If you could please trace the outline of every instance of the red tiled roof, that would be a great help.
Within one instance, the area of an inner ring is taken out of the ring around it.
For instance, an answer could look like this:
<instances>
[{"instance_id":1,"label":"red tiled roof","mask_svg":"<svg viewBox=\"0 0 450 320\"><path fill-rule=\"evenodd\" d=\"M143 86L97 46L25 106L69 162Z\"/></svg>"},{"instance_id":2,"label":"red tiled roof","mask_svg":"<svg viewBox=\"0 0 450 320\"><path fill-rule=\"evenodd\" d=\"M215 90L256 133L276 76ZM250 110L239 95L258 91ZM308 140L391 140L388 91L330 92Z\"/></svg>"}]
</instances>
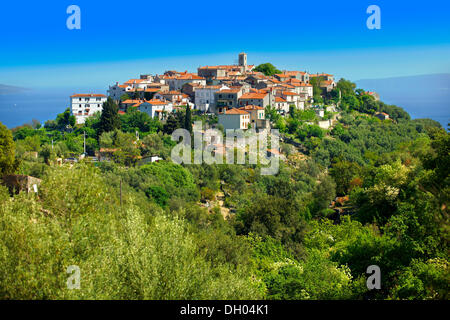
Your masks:
<instances>
[{"instance_id":1,"label":"red tiled roof","mask_svg":"<svg viewBox=\"0 0 450 320\"><path fill-rule=\"evenodd\" d=\"M251 93L246 93L241 96L240 99L264 99L266 97L267 93L259 93L249 92Z\"/></svg>"},{"instance_id":2,"label":"red tiled roof","mask_svg":"<svg viewBox=\"0 0 450 320\"><path fill-rule=\"evenodd\" d=\"M282 94L285 95L290 95L291 96L298 95L298 94L293 92L287 91L283 91Z\"/></svg>"},{"instance_id":3,"label":"red tiled roof","mask_svg":"<svg viewBox=\"0 0 450 320\"><path fill-rule=\"evenodd\" d=\"M239 89L225 89L221 90L216 92L217 93L237 93L241 90Z\"/></svg>"},{"instance_id":4,"label":"red tiled roof","mask_svg":"<svg viewBox=\"0 0 450 320\"><path fill-rule=\"evenodd\" d=\"M152 105L166 105L169 103L167 102L156 99L154 99L150 100L144 101Z\"/></svg>"},{"instance_id":5,"label":"red tiled roof","mask_svg":"<svg viewBox=\"0 0 450 320\"><path fill-rule=\"evenodd\" d=\"M145 92L157 92L161 90L160 88L147 88L146 87Z\"/></svg>"},{"instance_id":6,"label":"red tiled roof","mask_svg":"<svg viewBox=\"0 0 450 320\"><path fill-rule=\"evenodd\" d=\"M244 115L249 114L248 112L235 108L229 110L228 111L227 109L225 113L222 113L227 115L232 114L232 115L239 114Z\"/></svg>"},{"instance_id":7,"label":"red tiled roof","mask_svg":"<svg viewBox=\"0 0 450 320\"><path fill-rule=\"evenodd\" d=\"M71 98L76 97L106 97L106 95L100 94L75 94L71 96Z\"/></svg>"},{"instance_id":8,"label":"red tiled roof","mask_svg":"<svg viewBox=\"0 0 450 320\"><path fill-rule=\"evenodd\" d=\"M123 84L129 84L140 83L147 80L148 79L131 79L127 81Z\"/></svg>"},{"instance_id":9,"label":"red tiled roof","mask_svg":"<svg viewBox=\"0 0 450 320\"><path fill-rule=\"evenodd\" d=\"M248 106L240 107L239 110L265 110L265 108L259 106L253 105L246 105Z\"/></svg>"},{"instance_id":10,"label":"red tiled roof","mask_svg":"<svg viewBox=\"0 0 450 320\"><path fill-rule=\"evenodd\" d=\"M165 92L161 92L161 95L179 95L183 94L179 91L173 90L171 91Z\"/></svg>"},{"instance_id":11,"label":"red tiled roof","mask_svg":"<svg viewBox=\"0 0 450 320\"><path fill-rule=\"evenodd\" d=\"M126 104L133 104L140 103L143 101L141 100L134 100L128 99L124 101L121 103Z\"/></svg>"}]
</instances>

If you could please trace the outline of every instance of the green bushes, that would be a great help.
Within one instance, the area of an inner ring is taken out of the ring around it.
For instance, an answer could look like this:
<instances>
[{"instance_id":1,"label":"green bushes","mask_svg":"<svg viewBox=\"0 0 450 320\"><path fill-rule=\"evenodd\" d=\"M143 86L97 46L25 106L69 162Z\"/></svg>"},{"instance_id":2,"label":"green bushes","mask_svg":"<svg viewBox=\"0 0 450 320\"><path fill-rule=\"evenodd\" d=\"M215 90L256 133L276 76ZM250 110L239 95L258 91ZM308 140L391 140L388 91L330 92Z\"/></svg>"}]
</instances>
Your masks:
<instances>
[{"instance_id":1,"label":"green bushes","mask_svg":"<svg viewBox=\"0 0 450 320\"><path fill-rule=\"evenodd\" d=\"M62 168L51 170L44 179L38 196L22 194L10 199L4 188L0 188L0 298L5 299L247 299L262 298L257 282L241 269L226 263L212 263L199 248L195 238L188 230L186 222L177 218L164 216L161 211L145 212L135 205L132 194L124 194L124 205L120 207L117 191L107 185L105 180L96 169L80 165L72 169ZM81 274L80 290L69 290L66 285L69 275L65 273L69 265L78 265Z\"/></svg>"}]
</instances>

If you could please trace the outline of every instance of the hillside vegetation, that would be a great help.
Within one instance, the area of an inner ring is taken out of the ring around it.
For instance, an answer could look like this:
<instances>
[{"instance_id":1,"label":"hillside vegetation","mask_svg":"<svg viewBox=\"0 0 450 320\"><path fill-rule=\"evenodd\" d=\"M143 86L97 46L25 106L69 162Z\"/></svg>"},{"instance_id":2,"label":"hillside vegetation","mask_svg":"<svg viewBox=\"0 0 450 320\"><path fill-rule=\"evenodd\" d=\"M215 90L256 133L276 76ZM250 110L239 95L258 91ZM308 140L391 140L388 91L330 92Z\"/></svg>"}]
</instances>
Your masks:
<instances>
[{"instance_id":1,"label":"hillside vegetation","mask_svg":"<svg viewBox=\"0 0 450 320\"><path fill-rule=\"evenodd\" d=\"M292 144L281 144L286 158L275 176L262 176L259 165L177 165L170 160L170 150L174 144L168 135L172 129L187 125L183 113L176 114L165 124L136 113L126 113L106 131L100 117L93 118L84 126L65 129L71 122L70 114L64 113L42 127L37 124L8 130L0 126L1 172L27 174L43 179L37 194L10 194L5 187L0 187L0 298L5 299L448 299L449 265L449 191L450 145L449 134L432 120L413 120L400 108L371 100L348 83L341 82L341 87L349 90L342 96L339 122L331 129L325 130L306 123L311 120L307 110L281 118L269 110L268 116L285 136L303 145L302 155ZM83 131L87 136L87 147L89 155L101 147L114 149L111 162L83 162L56 166L56 158L82 152ZM366 269L371 265L379 265L382 275L381 290L368 290ZM72 265L80 267L81 285L79 290L67 289L67 267ZM380 121L372 115L377 110L390 110L393 120ZM164 161L146 164L140 163L140 156L160 155ZM216 198L220 194L230 215L225 220ZM215 120L193 113L192 119L208 123ZM139 131L140 139L136 141L135 131ZM325 99L334 100L333 93Z\"/></svg>"}]
</instances>

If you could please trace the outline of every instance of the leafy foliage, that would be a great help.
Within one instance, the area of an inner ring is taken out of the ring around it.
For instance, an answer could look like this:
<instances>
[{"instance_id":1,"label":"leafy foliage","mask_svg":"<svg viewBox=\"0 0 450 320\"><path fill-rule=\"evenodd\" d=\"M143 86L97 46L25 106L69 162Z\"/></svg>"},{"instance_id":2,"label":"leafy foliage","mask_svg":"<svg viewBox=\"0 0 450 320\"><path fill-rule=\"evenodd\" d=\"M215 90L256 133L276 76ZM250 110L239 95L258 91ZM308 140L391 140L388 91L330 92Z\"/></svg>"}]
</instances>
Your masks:
<instances>
[{"instance_id":1,"label":"leafy foliage","mask_svg":"<svg viewBox=\"0 0 450 320\"><path fill-rule=\"evenodd\" d=\"M254 68L254 71L261 72L265 75L268 76L272 76L276 74L281 73L281 71L279 70L274 66L270 63L263 63Z\"/></svg>"}]
</instances>

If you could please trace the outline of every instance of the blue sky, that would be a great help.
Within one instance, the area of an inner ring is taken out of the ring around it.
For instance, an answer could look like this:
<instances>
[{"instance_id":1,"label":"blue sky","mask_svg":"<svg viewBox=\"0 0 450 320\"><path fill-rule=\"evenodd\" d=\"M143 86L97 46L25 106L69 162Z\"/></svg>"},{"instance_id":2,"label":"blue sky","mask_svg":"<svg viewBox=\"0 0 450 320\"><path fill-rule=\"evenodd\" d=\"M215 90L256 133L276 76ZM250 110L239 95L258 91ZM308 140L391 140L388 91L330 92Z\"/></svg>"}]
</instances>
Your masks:
<instances>
[{"instance_id":1,"label":"blue sky","mask_svg":"<svg viewBox=\"0 0 450 320\"><path fill-rule=\"evenodd\" d=\"M106 87L116 81L122 82L141 73L158 73L171 69L196 71L197 66L234 63L240 51L249 53L249 63L271 62L281 69L293 69L332 73L352 80L433 73L450 73L450 2L443 0L413 1L348 0L294 1L206 1L202 0L180 1L109 1L59 0L55 1L5 1L0 4L0 83L27 87L78 86ZM68 30L66 26L66 7L76 3L81 9L81 30ZM368 30L366 9L371 3L381 7L381 30Z\"/></svg>"}]
</instances>

